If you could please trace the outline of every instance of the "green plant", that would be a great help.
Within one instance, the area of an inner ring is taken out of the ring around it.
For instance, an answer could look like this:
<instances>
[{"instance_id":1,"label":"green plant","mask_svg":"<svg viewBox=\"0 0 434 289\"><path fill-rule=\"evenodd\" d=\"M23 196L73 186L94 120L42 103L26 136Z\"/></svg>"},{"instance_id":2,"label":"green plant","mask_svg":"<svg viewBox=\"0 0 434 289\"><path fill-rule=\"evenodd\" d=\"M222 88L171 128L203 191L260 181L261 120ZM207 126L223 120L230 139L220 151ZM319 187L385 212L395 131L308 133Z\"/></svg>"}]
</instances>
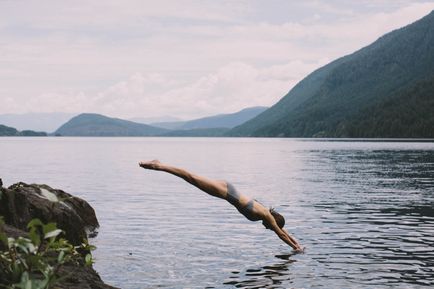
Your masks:
<instances>
[{"instance_id":1,"label":"green plant","mask_svg":"<svg viewBox=\"0 0 434 289\"><path fill-rule=\"evenodd\" d=\"M57 228L55 223L44 224L38 219L33 219L27 226L29 230L28 237L22 237L14 238L8 237L0 230L0 242L3 242L6 249L0 252L0 288L42 289L49 288L66 276L59 276L58 272L60 267L65 264L86 265L91 265L93 262L90 251L96 249L85 240L80 246L73 246L66 240L60 237L63 231ZM0 227L4 223L0 218Z\"/></svg>"}]
</instances>

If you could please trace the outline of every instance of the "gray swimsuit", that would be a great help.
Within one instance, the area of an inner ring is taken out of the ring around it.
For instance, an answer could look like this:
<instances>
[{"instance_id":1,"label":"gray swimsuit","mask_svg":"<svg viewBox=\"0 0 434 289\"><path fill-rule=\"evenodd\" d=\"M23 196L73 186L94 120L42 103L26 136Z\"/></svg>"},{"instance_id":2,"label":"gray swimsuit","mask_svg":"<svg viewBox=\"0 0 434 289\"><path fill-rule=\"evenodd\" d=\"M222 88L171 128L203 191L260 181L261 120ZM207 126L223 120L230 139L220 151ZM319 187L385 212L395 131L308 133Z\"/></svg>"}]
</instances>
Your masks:
<instances>
[{"instance_id":1,"label":"gray swimsuit","mask_svg":"<svg viewBox=\"0 0 434 289\"><path fill-rule=\"evenodd\" d=\"M235 188L231 183L227 182L227 190L228 188L227 196L226 200L230 203L237 208L238 211L251 221L258 221L262 219L256 215L253 212L253 205L255 201L256 200L252 199L244 206L241 206L239 202L240 196L240 195Z\"/></svg>"}]
</instances>

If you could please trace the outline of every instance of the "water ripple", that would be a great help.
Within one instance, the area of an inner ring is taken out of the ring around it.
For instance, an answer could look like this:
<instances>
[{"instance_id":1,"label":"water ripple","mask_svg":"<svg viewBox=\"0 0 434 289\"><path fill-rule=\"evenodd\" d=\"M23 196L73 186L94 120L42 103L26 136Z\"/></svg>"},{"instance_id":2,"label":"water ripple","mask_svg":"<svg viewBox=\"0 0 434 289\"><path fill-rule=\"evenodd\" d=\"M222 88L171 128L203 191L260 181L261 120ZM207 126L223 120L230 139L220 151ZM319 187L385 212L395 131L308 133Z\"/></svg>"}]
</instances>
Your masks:
<instances>
[{"instance_id":1,"label":"water ripple","mask_svg":"<svg viewBox=\"0 0 434 289\"><path fill-rule=\"evenodd\" d=\"M124 288L428 288L434 288L434 143L426 142L334 141L274 139L78 138L3 138L0 143L1 159L0 176L7 185L19 181L46 183L85 198L96 210L101 226L98 237L92 241L98 248L95 253L96 268L106 282ZM137 160L157 158L208 176L231 180L239 189L266 204L275 206L287 219L286 229L307 247L304 254L291 255L289 248L258 223L250 223L225 202L208 196L172 176L138 169Z\"/></svg>"}]
</instances>

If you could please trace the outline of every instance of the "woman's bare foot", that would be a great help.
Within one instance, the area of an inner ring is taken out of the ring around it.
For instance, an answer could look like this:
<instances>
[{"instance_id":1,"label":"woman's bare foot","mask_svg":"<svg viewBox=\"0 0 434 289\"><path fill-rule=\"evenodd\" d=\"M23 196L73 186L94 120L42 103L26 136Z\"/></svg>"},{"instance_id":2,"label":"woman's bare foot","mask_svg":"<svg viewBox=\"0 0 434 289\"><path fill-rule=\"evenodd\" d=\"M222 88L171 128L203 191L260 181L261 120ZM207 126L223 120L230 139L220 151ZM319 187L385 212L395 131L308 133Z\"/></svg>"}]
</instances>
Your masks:
<instances>
[{"instance_id":1,"label":"woman's bare foot","mask_svg":"<svg viewBox=\"0 0 434 289\"><path fill-rule=\"evenodd\" d=\"M139 166L146 169L157 170L159 170L161 166L161 164L159 160L154 160L150 161L143 161L139 162Z\"/></svg>"}]
</instances>

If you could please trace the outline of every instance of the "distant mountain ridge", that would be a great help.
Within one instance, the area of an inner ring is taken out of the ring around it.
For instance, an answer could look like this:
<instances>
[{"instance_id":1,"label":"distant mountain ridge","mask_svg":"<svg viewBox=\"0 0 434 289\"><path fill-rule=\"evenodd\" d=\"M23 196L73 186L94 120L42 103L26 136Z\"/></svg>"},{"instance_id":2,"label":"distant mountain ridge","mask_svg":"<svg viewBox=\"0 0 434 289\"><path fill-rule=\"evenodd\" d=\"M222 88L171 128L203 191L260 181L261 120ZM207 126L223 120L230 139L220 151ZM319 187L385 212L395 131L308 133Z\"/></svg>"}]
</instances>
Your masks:
<instances>
[{"instance_id":1,"label":"distant mountain ridge","mask_svg":"<svg viewBox=\"0 0 434 289\"><path fill-rule=\"evenodd\" d=\"M434 73L434 11L414 23L385 35L370 45L355 52L334 61L315 71L302 80L277 103L265 112L228 132L228 136L297 137L434 137L434 108L433 103L434 93L433 89Z\"/></svg>"},{"instance_id":2,"label":"distant mountain ridge","mask_svg":"<svg viewBox=\"0 0 434 289\"><path fill-rule=\"evenodd\" d=\"M232 128L241 124L255 117L266 110L267 107L258 106L256 107L252 107L246 108L234 113L225 114L221 114L187 121L165 122L152 123L149 125L165 128L167 129L184 130L205 129L210 128Z\"/></svg>"},{"instance_id":3,"label":"distant mountain ridge","mask_svg":"<svg viewBox=\"0 0 434 289\"><path fill-rule=\"evenodd\" d=\"M53 132L60 126L67 121L76 114L70 113L54 112L52 113L34 113L12 114L0 114L0 124L8 126L13 127L19 130L29 130L40 131Z\"/></svg>"},{"instance_id":4,"label":"distant mountain ridge","mask_svg":"<svg viewBox=\"0 0 434 289\"><path fill-rule=\"evenodd\" d=\"M0 124L0 136L47 136L47 133L38 131L28 130L19 131L16 129L15 128L3 125Z\"/></svg>"},{"instance_id":5,"label":"distant mountain ridge","mask_svg":"<svg viewBox=\"0 0 434 289\"><path fill-rule=\"evenodd\" d=\"M74 117L56 130L54 135L63 136L155 136L167 132L167 130L147 125L121 119L108 117L103 115L90 113L84 113Z\"/></svg>"},{"instance_id":6,"label":"distant mountain ridge","mask_svg":"<svg viewBox=\"0 0 434 289\"><path fill-rule=\"evenodd\" d=\"M229 131L229 129L227 128L198 128L198 129L176 130L171 130L167 132L160 135L158 136L167 137L223 137L225 133Z\"/></svg>"},{"instance_id":7,"label":"distant mountain ridge","mask_svg":"<svg viewBox=\"0 0 434 289\"><path fill-rule=\"evenodd\" d=\"M183 121L182 119L170 116L163 116L159 117L136 117L127 119L127 120L135 122L140 123L151 125L153 124L151 123L170 122L179 122Z\"/></svg>"},{"instance_id":8,"label":"distant mountain ridge","mask_svg":"<svg viewBox=\"0 0 434 289\"><path fill-rule=\"evenodd\" d=\"M178 128L172 129L168 129L121 119L108 117L100 114L90 113L86 113L80 114L72 118L57 129L53 134L59 136L167 136L212 137L223 136L232 126L252 117L257 115L266 109L265 107L251 107L232 114L224 114L183 122L176 122Z\"/></svg>"}]
</instances>

